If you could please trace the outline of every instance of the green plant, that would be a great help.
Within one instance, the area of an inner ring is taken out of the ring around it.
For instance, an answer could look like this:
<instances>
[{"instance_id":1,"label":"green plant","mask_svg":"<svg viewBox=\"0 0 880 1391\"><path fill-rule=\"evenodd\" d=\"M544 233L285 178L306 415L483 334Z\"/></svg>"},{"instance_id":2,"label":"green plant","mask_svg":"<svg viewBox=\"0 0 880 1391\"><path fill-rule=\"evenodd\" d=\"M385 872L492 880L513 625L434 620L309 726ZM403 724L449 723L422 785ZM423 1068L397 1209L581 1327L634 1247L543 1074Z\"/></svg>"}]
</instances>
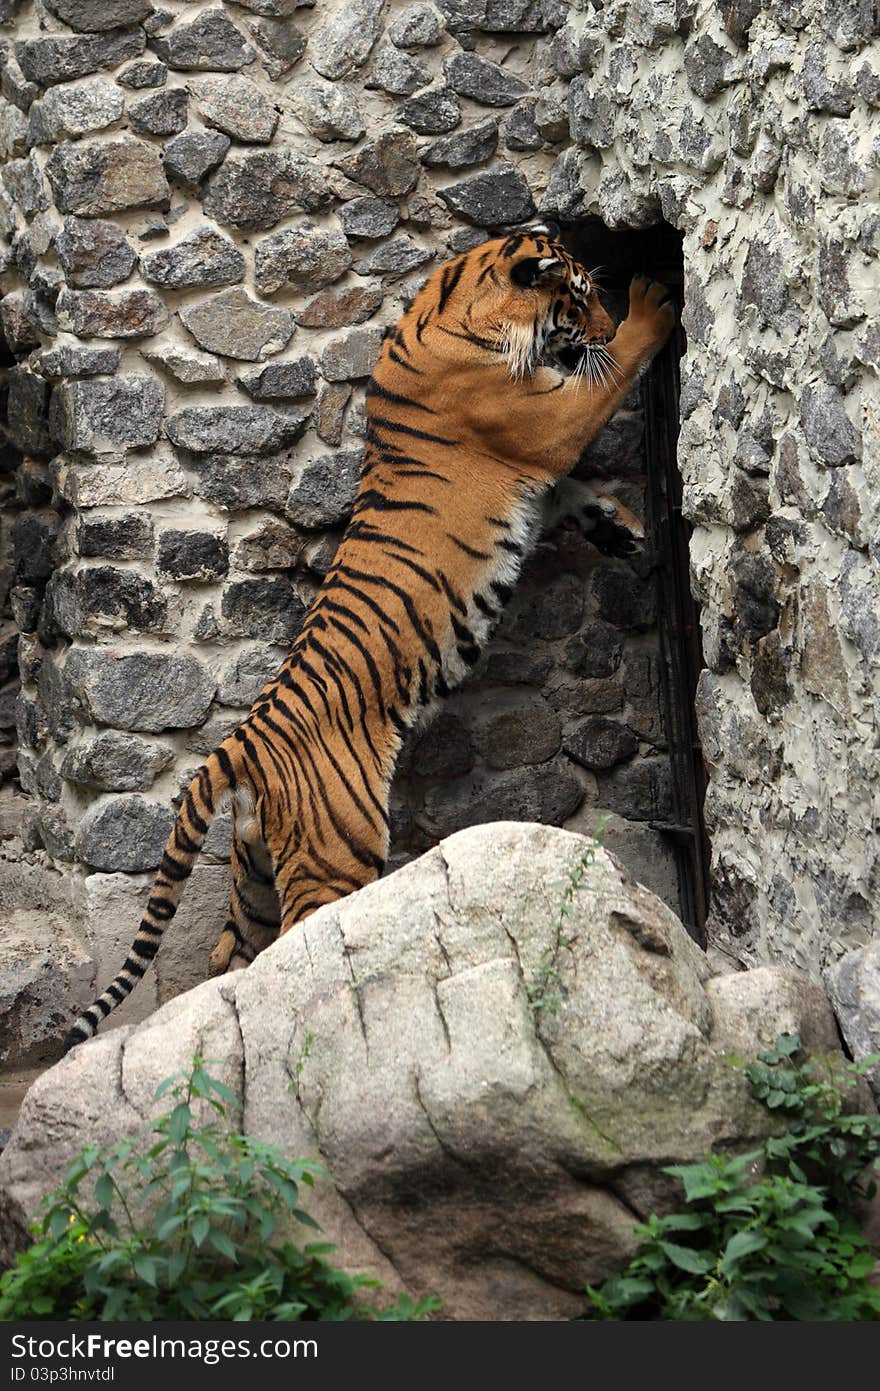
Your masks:
<instances>
[{"instance_id":1,"label":"green plant","mask_svg":"<svg viewBox=\"0 0 880 1391\"><path fill-rule=\"evenodd\" d=\"M681 1179L688 1211L664 1217L653 1216L634 1230L643 1239L627 1270L589 1292L593 1319L862 1321L880 1319L880 1289L868 1282L876 1260L859 1226L859 1204L875 1192L873 1173L880 1155L880 1117L847 1110L860 1077L877 1059L841 1068L803 1058L797 1035L784 1035L745 1070L754 1098L790 1117L786 1134L766 1140L761 1150L738 1156L713 1155L700 1164L670 1167L663 1171Z\"/></svg>"},{"instance_id":2,"label":"green plant","mask_svg":"<svg viewBox=\"0 0 880 1391\"><path fill-rule=\"evenodd\" d=\"M779 1110L791 1116L786 1135L765 1141L766 1159L796 1180L818 1182L828 1190L831 1204L837 1211L850 1211L857 1201L872 1197L876 1188L873 1172L880 1150L880 1115L862 1114L847 1107L860 1078L879 1061L877 1057L867 1057L857 1064L833 1065L827 1060L800 1060L800 1041L797 1035L782 1034L773 1049L764 1052L745 1070L754 1097L772 1110Z\"/></svg>"},{"instance_id":3,"label":"green plant","mask_svg":"<svg viewBox=\"0 0 880 1391\"><path fill-rule=\"evenodd\" d=\"M156 1091L156 1101L169 1094L175 1105L151 1124L145 1136L126 1138L105 1149L90 1145L71 1163L60 1188L46 1199L41 1219L33 1225L37 1240L0 1279L0 1319L131 1320L180 1319L283 1320L420 1319L440 1305L432 1298L416 1304L406 1298L380 1312L361 1303L363 1290L377 1283L333 1268L325 1259L333 1246L313 1242L300 1247L284 1235L291 1221L314 1231L319 1226L300 1205L300 1185L312 1186L323 1171L308 1160L289 1160L273 1146L236 1131L227 1121L229 1109L239 1107L234 1093L206 1072L204 1060L196 1057L189 1073L167 1079ZM215 1115L204 1124L194 1123L194 1102L208 1105Z\"/></svg>"},{"instance_id":4,"label":"green plant","mask_svg":"<svg viewBox=\"0 0 880 1391\"><path fill-rule=\"evenodd\" d=\"M528 990L530 1008L537 1014L556 1015L562 1002L560 971L560 956L563 951L571 951L577 937L569 931L569 920L574 913L575 897L589 886L588 874L595 862L596 850L601 847L608 816L599 816L592 843L576 856L569 868L567 877L556 886L563 892L556 918L553 924L553 940L542 956Z\"/></svg>"}]
</instances>

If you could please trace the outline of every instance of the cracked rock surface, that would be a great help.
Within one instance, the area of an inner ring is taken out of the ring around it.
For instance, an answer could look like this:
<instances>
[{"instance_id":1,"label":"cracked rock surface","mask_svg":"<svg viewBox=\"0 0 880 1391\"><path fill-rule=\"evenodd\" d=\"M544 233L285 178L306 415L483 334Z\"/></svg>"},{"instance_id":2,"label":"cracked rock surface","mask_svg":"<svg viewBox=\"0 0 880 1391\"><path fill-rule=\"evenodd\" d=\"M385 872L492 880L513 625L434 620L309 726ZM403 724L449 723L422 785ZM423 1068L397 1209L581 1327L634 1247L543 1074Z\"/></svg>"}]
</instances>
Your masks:
<instances>
[{"instance_id":1,"label":"cracked rock surface","mask_svg":"<svg viewBox=\"0 0 880 1391\"><path fill-rule=\"evenodd\" d=\"M279 1144L289 1155L318 1157L334 1177L310 1196L310 1206L343 1265L378 1276L389 1290L442 1296L445 1316L457 1319L551 1319L575 1316L584 1306L583 1288L622 1267L635 1246L630 1224L673 1197L662 1166L754 1144L770 1124L729 1057L751 1056L783 1030L797 1030L810 1050L838 1051L833 1019L822 989L802 976L769 968L712 978L705 958L667 906L627 876L613 857L582 836L534 824L502 822L461 831L390 877L314 914L238 974L210 981L168 1003L146 1022L113 1031L77 1049L32 1086L0 1167L7 1198L30 1212L85 1142L104 1143L143 1126L157 1084L200 1052L242 1100L244 1130ZM571 875L586 866L577 890Z\"/></svg>"}]
</instances>

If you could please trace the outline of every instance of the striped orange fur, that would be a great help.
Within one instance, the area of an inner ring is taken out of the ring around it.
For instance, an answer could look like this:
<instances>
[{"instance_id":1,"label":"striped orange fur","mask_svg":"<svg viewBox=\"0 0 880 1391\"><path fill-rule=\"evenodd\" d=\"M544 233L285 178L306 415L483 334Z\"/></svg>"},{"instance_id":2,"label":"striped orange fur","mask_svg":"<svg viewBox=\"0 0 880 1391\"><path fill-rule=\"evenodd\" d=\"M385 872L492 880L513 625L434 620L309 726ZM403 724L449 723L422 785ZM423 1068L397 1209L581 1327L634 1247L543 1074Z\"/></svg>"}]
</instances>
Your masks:
<instances>
[{"instance_id":1,"label":"striped orange fur","mask_svg":"<svg viewBox=\"0 0 880 1391\"><path fill-rule=\"evenodd\" d=\"M382 872L388 848L388 792L402 738L428 707L459 684L475 663L510 594L538 532L544 500L626 395L634 379L672 330L673 312L660 286L639 278L631 285L628 315L616 332L587 273L543 227L531 227L482 244L438 269L388 335L367 390L367 441L362 480L352 516L334 561L287 659L260 694L245 721L211 754L192 780L166 846L147 909L121 972L71 1028L68 1045L87 1039L146 971L172 918L213 816L232 799L234 825L232 913L211 962L216 970L250 957L276 933L275 899L284 933L323 905L364 886ZM605 537L639 535L638 521L609 499L576 484L583 523L602 522ZM580 351L580 370L566 376L543 362L569 349Z\"/></svg>"}]
</instances>

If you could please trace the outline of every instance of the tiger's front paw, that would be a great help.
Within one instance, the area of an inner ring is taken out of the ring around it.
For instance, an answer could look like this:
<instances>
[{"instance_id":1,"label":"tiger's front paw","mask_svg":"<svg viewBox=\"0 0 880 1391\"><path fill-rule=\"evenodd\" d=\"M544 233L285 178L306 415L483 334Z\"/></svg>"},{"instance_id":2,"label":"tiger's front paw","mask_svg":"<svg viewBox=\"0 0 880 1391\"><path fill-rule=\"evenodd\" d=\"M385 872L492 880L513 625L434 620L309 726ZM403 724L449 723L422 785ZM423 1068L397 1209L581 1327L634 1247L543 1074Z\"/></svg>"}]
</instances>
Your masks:
<instances>
[{"instance_id":1,"label":"tiger's front paw","mask_svg":"<svg viewBox=\"0 0 880 1391\"><path fill-rule=\"evenodd\" d=\"M619 557L624 557L634 554L644 541L645 533L641 522L625 505L612 495L596 490L588 483L569 478L563 480L554 491L549 502L548 523L550 527L561 526L568 529L580 531L602 554Z\"/></svg>"},{"instance_id":2,"label":"tiger's front paw","mask_svg":"<svg viewBox=\"0 0 880 1391\"><path fill-rule=\"evenodd\" d=\"M653 356L665 343L676 323L676 315L667 287L644 276L636 276L631 283L629 293L629 310L626 322L638 332L648 356Z\"/></svg>"}]
</instances>

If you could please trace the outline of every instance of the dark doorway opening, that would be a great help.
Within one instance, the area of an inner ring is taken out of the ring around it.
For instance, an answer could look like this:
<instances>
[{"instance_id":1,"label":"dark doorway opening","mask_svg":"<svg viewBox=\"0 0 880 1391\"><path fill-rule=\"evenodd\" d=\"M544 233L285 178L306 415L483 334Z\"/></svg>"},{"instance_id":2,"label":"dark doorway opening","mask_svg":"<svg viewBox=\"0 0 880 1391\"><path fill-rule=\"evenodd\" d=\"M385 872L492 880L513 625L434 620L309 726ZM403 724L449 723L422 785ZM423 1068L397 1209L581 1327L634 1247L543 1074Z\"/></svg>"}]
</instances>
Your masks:
<instances>
[{"instance_id":1,"label":"dark doorway opening","mask_svg":"<svg viewBox=\"0 0 880 1391\"><path fill-rule=\"evenodd\" d=\"M629 284L634 274L643 273L667 286L678 310L678 328L638 383L645 424L645 451L648 481L645 522L652 576L656 588L660 686L670 766L671 817L649 823L668 843L674 857L678 880L680 915L689 932L701 945L705 945L705 923L708 911L710 850L703 814L707 777L697 734L695 707L696 682L704 665L698 607L691 593L689 577L690 526L682 515L682 482L676 455L679 422L680 362L687 344L680 320L684 299L682 235L665 222L646 229L609 230L597 219L584 219L563 228L563 240L575 256L590 270L596 268L602 300L617 321L626 316Z\"/></svg>"}]
</instances>

